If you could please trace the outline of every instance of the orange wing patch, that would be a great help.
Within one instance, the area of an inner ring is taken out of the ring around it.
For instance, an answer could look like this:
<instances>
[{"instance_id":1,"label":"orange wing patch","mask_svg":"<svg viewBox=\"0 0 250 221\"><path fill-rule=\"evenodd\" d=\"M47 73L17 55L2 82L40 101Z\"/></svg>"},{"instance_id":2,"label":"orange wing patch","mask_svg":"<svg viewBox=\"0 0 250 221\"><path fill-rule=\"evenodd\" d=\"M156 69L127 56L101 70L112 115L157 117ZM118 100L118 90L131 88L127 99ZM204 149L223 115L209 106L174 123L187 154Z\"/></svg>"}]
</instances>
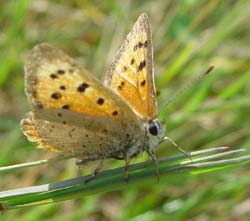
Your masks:
<instances>
[{"instance_id":1,"label":"orange wing patch","mask_svg":"<svg viewBox=\"0 0 250 221\"><path fill-rule=\"evenodd\" d=\"M141 118L148 120L155 118L157 114L156 111L156 103L155 98L156 96L154 84L152 50L152 43L150 25L146 14L142 14L138 19L134 26L132 30L128 35L125 41L115 57L115 58L111 66L106 75L105 84L109 87L119 95L129 104L131 108L141 116Z\"/></svg>"},{"instance_id":2,"label":"orange wing patch","mask_svg":"<svg viewBox=\"0 0 250 221\"><path fill-rule=\"evenodd\" d=\"M42 44L35 47L32 52L25 67L26 77L26 90L28 98L34 110L48 108L66 110L96 116L105 116L113 118L115 120L119 118L120 108L120 103L110 91L90 75L87 71L82 68L72 59L61 51L46 44ZM57 115L61 115L59 111Z\"/></svg>"}]
</instances>

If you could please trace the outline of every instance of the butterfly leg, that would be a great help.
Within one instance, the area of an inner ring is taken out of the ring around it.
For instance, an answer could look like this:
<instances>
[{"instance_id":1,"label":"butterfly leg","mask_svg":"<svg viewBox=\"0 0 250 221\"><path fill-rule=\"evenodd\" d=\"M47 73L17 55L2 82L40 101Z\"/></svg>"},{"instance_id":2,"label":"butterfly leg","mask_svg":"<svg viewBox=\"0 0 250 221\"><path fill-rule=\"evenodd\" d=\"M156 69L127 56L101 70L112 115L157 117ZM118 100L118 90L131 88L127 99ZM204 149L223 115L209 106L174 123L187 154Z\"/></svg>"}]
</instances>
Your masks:
<instances>
[{"instance_id":1,"label":"butterfly leg","mask_svg":"<svg viewBox=\"0 0 250 221\"><path fill-rule=\"evenodd\" d=\"M153 151L152 153L152 149L151 152L149 149L147 152L154 164L155 174L157 178L158 182L159 182L160 179L158 167L158 163L155 155Z\"/></svg>"},{"instance_id":2,"label":"butterfly leg","mask_svg":"<svg viewBox=\"0 0 250 221\"><path fill-rule=\"evenodd\" d=\"M85 184L94 179L100 171L102 169L103 165L103 160L100 160L99 163L95 169L90 176L85 179L84 182ZM86 163L86 161L81 159L77 159L79 160L76 160L76 165L80 167L82 165Z\"/></svg>"},{"instance_id":3,"label":"butterfly leg","mask_svg":"<svg viewBox=\"0 0 250 221\"><path fill-rule=\"evenodd\" d=\"M102 168L103 166L103 160L100 160L99 163L91 175L85 179L84 183L86 184L87 183L95 178Z\"/></svg>"},{"instance_id":4,"label":"butterfly leg","mask_svg":"<svg viewBox=\"0 0 250 221\"><path fill-rule=\"evenodd\" d=\"M124 161L125 159L125 178L124 178L126 183L128 183L128 177L129 179L128 174L129 164L129 160L130 160L128 156L125 156Z\"/></svg>"},{"instance_id":5,"label":"butterfly leg","mask_svg":"<svg viewBox=\"0 0 250 221\"><path fill-rule=\"evenodd\" d=\"M182 153L188 158L191 160L192 160L191 155L192 154L188 153L185 151L180 147L176 144L176 142L169 137L165 136L162 141L162 142L167 141L169 141L178 151Z\"/></svg>"}]
</instances>

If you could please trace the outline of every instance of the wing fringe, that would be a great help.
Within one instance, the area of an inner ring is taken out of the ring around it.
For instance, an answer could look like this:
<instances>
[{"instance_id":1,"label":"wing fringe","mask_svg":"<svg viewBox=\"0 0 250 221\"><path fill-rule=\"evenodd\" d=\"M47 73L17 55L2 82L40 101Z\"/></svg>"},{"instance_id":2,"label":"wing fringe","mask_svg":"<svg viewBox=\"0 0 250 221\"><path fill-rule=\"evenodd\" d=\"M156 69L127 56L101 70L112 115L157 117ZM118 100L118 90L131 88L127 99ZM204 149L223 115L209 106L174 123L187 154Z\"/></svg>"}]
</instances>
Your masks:
<instances>
[{"instance_id":1,"label":"wing fringe","mask_svg":"<svg viewBox=\"0 0 250 221\"><path fill-rule=\"evenodd\" d=\"M29 141L34 142L39 144L38 148L46 149L50 151L59 152L61 151L57 148L47 144L43 141L37 130L32 118L31 113L29 113L27 118L21 120L21 128L24 134L27 138Z\"/></svg>"}]
</instances>

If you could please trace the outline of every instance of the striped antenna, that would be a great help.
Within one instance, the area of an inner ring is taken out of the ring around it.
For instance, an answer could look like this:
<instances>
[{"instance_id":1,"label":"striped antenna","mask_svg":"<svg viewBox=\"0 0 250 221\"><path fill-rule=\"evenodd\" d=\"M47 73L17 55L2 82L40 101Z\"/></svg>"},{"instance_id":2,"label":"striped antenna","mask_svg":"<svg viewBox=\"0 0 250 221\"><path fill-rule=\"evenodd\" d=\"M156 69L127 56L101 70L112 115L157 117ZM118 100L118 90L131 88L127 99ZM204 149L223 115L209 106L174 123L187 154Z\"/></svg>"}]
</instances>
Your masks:
<instances>
[{"instance_id":1,"label":"striped antenna","mask_svg":"<svg viewBox=\"0 0 250 221\"><path fill-rule=\"evenodd\" d=\"M205 72L199 75L195 78L192 80L182 88L178 91L165 103L160 107L160 112L164 110L163 109L175 100L176 98L177 97L192 86L201 80L207 75L214 69L214 67L212 64Z\"/></svg>"}]
</instances>

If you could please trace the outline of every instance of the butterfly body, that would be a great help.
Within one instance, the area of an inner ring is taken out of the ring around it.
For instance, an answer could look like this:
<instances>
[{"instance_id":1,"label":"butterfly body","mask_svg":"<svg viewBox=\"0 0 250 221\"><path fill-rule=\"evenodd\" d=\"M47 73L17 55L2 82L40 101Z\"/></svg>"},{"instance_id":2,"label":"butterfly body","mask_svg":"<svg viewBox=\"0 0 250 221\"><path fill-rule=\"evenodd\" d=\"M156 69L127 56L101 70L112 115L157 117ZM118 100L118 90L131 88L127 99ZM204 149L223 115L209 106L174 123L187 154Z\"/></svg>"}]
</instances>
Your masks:
<instances>
[{"instance_id":1,"label":"butterfly body","mask_svg":"<svg viewBox=\"0 0 250 221\"><path fill-rule=\"evenodd\" d=\"M157 119L153 67L151 31L147 15L142 13L120 49L116 55L112 64L106 75L105 83L103 84L82 68L80 64L63 52L47 44L40 44L34 47L27 59L25 66L25 79L26 93L32 110L26 119L22 120L21 125L25 135L32 141L38 143L40 147L71 157L83 160L85 162L109 158L124 159L132 159L144 150L152 154L153 149L162 141L164 134L163 126Z\"/></svg>"}]
</instances>

